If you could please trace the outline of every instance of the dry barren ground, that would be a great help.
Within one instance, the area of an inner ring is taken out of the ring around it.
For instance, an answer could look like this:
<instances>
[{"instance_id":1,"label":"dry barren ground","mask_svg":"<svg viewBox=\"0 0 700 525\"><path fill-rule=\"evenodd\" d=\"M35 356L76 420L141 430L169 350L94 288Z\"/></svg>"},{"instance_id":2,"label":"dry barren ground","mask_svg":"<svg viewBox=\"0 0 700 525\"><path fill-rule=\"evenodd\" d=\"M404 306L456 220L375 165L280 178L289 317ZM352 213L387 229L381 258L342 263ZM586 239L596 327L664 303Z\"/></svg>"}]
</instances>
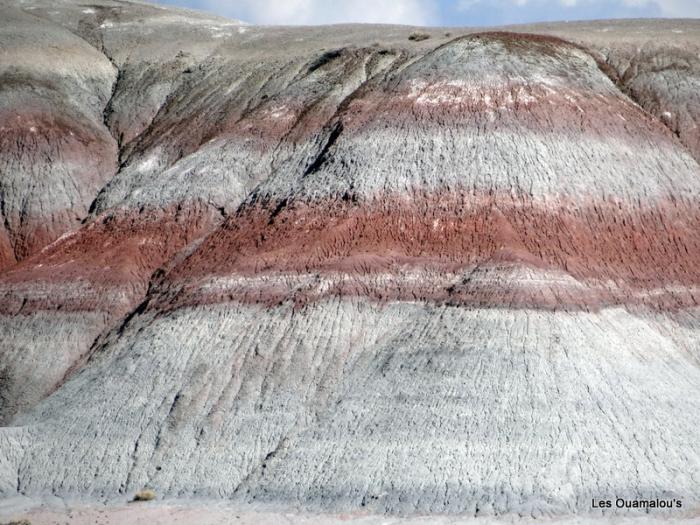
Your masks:
<instances>
[{"instance_id":1,"label":"dry barren ground","mask_svg":"<svg viewBox=\"0 0 700 525\"><path fill-rule=\"evenodd\" d=\"M0 505L0 523L29 521L31 525L238 525L400 525L527 525L536 523L540 525L636 525L642 523L650 525L692 525L700 523L700 517L693 515L669 518L649 515L641 517L598 516L578 517L541 517L537 519L521 516L475 517L439 515L403 517L356 512L350 513L326 514L295 512L251 507L229 506L221 502L203 503L174 503L155 502L105 505L67 505L61 500L39 502L25 498L17 498Z\"/></svg>"}]
</instances>

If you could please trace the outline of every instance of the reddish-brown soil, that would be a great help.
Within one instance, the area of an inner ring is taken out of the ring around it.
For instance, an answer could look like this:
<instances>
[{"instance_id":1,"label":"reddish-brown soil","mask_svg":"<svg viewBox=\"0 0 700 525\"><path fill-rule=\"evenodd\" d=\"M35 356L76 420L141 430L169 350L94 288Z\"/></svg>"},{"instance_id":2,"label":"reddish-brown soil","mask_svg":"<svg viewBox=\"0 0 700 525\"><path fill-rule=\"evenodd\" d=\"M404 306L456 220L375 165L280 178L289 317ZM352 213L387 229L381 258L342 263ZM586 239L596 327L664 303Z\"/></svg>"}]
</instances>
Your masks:
<instances>
[{"instance_id":1,"label":"reddish-brown soil","mask_svg":"<svg viewBox=\"0 0 700 525\"><path fill-rule=\"evenodd\" d=\"M0 163L3 167L0 183L3 204L0 215L4 225L0 233L5 239L0 239L0 271L36 252L65 233L78 227L85 216L94 197L116 171L117 155L116 147L106 130L100 129L88 119L63 114L50 108L37 106L23 107L21 112L0 110Z\"/></svg>"},{"instance_id":2,"label":"reddish-brown soil","mask_svg":"<svg viewBox=\"0 0 700 525\"><path fill-rule=\"evenodd\" d=\"M336 118L343 124L343 137L403 126L467 128L556 134L560 136L584 136L598 138L615 133L617 140L632 142L636 146L643 137L652 137L656 143L672 143L675 139L667 127L618 94L601 92L580 87L552 88L542 84L511 81L496 85L461 86L458 80L447 78L439 82L416 87L403 83L393 89L371 83L357 91L338 108L326 103L310 108L304 107L305 101L280 98L263 105L242 119L230 118L220 124L215 136L228 136L248 141L246 146L264 151L279 144L281 140L300 143L311 138ZM182 133L185 142L183 154L194 151L213 135L200 136L191 132L193 125L188 119L168 123L168 133Z\"/></svg>"},{"instance_id":3,"label":"reddish-brown soil","mask_svg":"<svg viewBox=\"0 0 700 525\"><path fill-rule=\"evenodd\" d=\"M522 196L443 193L379 199L367 203L340 199L321 202L254 205L243 209L212 235L168 277L172 284L185 287L175 304L232 300L249 300L267 302L304 298L293 276L312 275L337 281L335 285L325 286L322 295L364 295L380 299L422 299L496 305L556 307L591 306L614 303L648 303L670 307L697 304L693 288L700 283L700 214L696 203L669 200L634 206L610 200L580 204L558 200L545 204ZM244 278L267 277L231 296L231 290L201 292L198 287L211 278L232 276ZM497 294L489 279L520 271L563 276L572 282L561 284L558 280L533 286L531 281L508 277ZM475 272L474 278L451 284L447 274ZM426 272L419 281L401 277L416 271ZM390 274L396 279L370 278ZM579 289L576 280L589 286ZM307 298L316 298L310 289Z\"/></svg>"},{"instance_id":4,"label":"reddish-brown soil","mask_svg":"<svg viewBox=\"0 0 700 525\"><path fill-rule=\"evenodd\" d=\"M0 313L28 313L38 310L109 310L112 315L124 315L143 299L154 271L165 266L175 267L165 278L164 294L153 303L164 309L229 300L273 304L290 300L300 304L332 296L361 296L376 300L421 300L484 306L557 309L594 309L613 304L640 304L671 309L699 304L696 289L700 284L700 214L696 203L668 199L635 206L611 200L583 203L553 198L547 202L510 194L436 193L418 192L410 196L390 196L364 201L351 197L307 203L297 202L259 203L245 206L219 229L207 237L191 256L179 262L170 260L187 245L213 228L217 218L203 205L182 206L164 211L112 212L60 240L6 272L1 279ZM211 285L216 278L230 279L235 284Z\"/></svg>"},{"instance_id":5,"label":"reddish-brown soil","mask_svg":"<svg viewBox=\"0 0 700 525\"><path fill-rule=\"evenodd\" d=\"M104 310L115 316L123 315L140 301L146 293L152 273L175 257L177 253L191 242L212 229L220 217L204 205L195 203L188 206L182 205L163 210L113 211L98 218L88 226L68 235L4 273L0 279L0 313L30 313L37 310L56 309L65 310ZM119 294L122 301L107 296L107 291ZM51 293L54 286L59 286L63 293ZM70 286L76 287L78 293L70 293Z\"/></svg>"}]
</instances>

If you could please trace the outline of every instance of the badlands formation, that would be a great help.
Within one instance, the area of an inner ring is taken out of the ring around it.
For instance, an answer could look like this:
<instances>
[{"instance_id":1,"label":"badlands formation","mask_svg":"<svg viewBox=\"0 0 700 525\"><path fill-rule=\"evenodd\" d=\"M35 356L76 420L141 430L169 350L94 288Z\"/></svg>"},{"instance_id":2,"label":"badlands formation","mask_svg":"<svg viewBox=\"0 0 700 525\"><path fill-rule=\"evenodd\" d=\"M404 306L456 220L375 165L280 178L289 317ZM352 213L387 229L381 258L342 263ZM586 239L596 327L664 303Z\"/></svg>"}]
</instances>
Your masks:
<instances>
[{"instance_id":1,"label":"badlands formation","mask_svg":"<svg viewBox=\"0 0 700 525\"><path fill-rule=\"evenodd\" d=\"M693 518L700 507L700 20L651 20L548 24L488 31L387 26L259 27L181 10L117 0L4 0L0 1L0 497L124 503L146 486L167 502L221 501L244 508L336 514L477 516ZM615 499L674 501L672 509L616 508ZM599 499L613 499L612 509L596 508Z\"/></svg>"}]
</instances>

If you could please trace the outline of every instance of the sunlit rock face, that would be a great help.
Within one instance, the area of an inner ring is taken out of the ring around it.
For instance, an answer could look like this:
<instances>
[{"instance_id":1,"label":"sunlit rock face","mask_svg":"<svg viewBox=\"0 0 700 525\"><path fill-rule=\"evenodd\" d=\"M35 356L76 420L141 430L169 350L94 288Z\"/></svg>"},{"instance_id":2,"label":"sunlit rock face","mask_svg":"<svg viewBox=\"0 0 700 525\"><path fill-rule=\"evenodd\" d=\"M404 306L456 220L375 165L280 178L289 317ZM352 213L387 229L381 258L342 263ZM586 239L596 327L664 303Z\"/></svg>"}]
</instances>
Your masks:
<instances>
[{"instance_id":1,"label":"sunlit rock face","mask_svg":"<svg viewBox=\"0 0 700 525\"><path fill-rule=\"evenodd\" d=\"M256 27L191 12L126 2L5 1L0 13L0 416L0 493L113 500L149 485L165 498L216 498L322 512L563 515L590 512L593 497L681 498L688 513L698 510L700 381L700 101L699 21L634 21L539 25L511 31L427 30L427 40L408 39L415 29L389 26Z\"/></svg>"}]
</instances>

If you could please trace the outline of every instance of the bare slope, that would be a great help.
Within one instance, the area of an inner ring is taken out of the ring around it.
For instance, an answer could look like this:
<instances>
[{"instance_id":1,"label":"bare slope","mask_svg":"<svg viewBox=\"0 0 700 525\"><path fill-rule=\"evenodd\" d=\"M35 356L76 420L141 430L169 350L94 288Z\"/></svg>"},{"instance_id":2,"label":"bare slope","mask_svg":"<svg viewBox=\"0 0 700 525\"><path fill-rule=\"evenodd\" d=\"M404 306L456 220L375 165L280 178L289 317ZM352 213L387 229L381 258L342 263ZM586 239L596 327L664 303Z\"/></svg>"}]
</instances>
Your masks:
<instances>
[{"instance_id":1,"label":"bare slope","mask_svg":"<svg viewBox=\"0 0 700 525\"><path fill-rule=\"evenodd\" d=\"M698 508L699 432L692 416L700 409L698 297L700 246L700 175L697 126L700 23L688 21L630 21L514 28L524 33L433 29L428 40L410 41L411 27L265 28L144 4L104 1L88 5L5 2L1 11L28 26L25 34L54 31L61 52L73 45L107 72L99 83L81 66L41 85L67 102L45 108L62 116L72 107L94 126L87 144L106 144L104 151L72 149L42 128L43 140L59 159L74 151L86 161L58 172L74 177L71 226L27 205L18 223L5 214L5 262L0 278L0 493L112 499L149 485L166 497L213 497L322 511L491 514L565 514L589 512L591 496L680 497L691 511ZM57 186L36 158L39 146L21 141L25 164L2 163L3 213L30 196L54 203ZM20 60L29 50L9 26L4 33L22 79L2 102L23 119L34 80ZM42 240L26 224L51 224L53 234ZM23 135L13 127L2 134L14 145ZM64 63L58 60L37 70L45 77Z\"/></svg>"}]
</instances>

